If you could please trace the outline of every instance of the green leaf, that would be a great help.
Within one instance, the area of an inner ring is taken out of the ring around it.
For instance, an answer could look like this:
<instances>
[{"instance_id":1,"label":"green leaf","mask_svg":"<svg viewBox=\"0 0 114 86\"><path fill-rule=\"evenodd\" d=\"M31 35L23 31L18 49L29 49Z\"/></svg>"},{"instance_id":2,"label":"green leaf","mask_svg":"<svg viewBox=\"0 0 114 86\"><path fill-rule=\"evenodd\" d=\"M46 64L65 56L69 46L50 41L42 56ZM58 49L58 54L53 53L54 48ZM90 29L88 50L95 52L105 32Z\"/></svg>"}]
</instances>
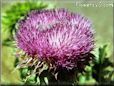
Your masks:
<instances>
[{"instance_id":1,"label":"green leaf","mask_svg":"<svg viewBox=\"0 0 114 86\"><path fill-rule=\"evenodd\" d=\"M31 74L33 75L28 76L26 82L26 84L35 84L36 83L35 79L36 75L35 74Z\"/></svg>"},{"instance_id":2,"label":"green leaf","mask_svg":"<svg viewBox=\"0 0 114 86\"><path fill-rule=\"evenodd\" d=\"M107 45L105 45L101 48L99 48L99 63L102 64L104 60L104 59L106 56L107 55L106 51Z\"/></svg>"},{"instance_id":3,"label":"green leaf","mask_svg":"<svg viewBox=\"0 0 114 86\"><path fill-rule=\"evenodd\" d=\"M27 77L28 73L28 68L21 68L20 71L21 78L24 79Z\"/></svg>"},{"instance_id":4,"label":"green leaf","mask_svg":"<svg viewBox=\"0 0 114 86\"><path fill-rule=\"evenodd\" d=\"M79 81L80 84L84 84L86 80L86 77L84 76L80 76L79 79L80 83Z\"/></svg>"}]
</instances>

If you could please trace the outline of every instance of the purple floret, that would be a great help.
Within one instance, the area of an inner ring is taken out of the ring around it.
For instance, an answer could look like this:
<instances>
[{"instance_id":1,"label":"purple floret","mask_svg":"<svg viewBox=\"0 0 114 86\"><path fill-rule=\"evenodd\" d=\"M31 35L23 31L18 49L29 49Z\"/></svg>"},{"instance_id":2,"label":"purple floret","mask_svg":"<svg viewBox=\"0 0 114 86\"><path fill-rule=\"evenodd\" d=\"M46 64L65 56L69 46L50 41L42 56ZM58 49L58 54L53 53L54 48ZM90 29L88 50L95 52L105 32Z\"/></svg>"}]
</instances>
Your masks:
<instances>
[{"instance_id":1,"label":"purple floret","mask_svg":"<svg viewBox=\"0 0 114 86\"><path fill-rule=\"evenodd\" d=\"M19 48L23 50L29 55L33 56L37 55L39 59L45 60L51 62L51 64L55 65L58 67L60 67L70 69L77 67L79 59L83 56L82 55L89 53L93 50L94 46L94 39L93 34L94 36L94 30L93 32L91 21L84 17L79 14L70 12L66 10L62 9L54 9L52 10L44 10L40 11L34 10L30 12L26 18L27 19L21 20L19 23L19 27L16 36L16 40ZM87 57L84 57L85 61Z\"/></svg>"}]
</instances>

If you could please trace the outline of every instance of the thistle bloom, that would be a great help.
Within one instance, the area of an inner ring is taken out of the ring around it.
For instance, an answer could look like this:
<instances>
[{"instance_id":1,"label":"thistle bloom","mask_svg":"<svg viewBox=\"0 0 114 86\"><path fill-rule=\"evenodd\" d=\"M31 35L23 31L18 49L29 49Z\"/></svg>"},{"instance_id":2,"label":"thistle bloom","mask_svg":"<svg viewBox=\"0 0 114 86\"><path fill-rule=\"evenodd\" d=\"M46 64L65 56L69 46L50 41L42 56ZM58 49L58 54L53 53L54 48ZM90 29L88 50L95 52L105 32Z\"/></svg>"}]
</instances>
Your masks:
<instances>
[{"instance_id":1,"label":"thistle bloom","mask_svg":"<svg viewBox=\"0 0 114 86\"><path fill-rule=\"evenodd\" d=\"M43 11L34 10L29 13L25 19L21 20L20 20L18 29L16 35L16 40L19 48L26 52L29 55L33 57L37 54L37 58L48 63L56 66L57 67L64 68L68 69L79 68L83 67L83 61L88 61L88 59L90 51L92 51L94 47L94 39L93 35L94 33L92 27L91 21L84 17L79 14L70 12L64 9L54 9L50 10L41 10ZM82 64L81 62L82 60Z\"/></svg>"}]
</instances>

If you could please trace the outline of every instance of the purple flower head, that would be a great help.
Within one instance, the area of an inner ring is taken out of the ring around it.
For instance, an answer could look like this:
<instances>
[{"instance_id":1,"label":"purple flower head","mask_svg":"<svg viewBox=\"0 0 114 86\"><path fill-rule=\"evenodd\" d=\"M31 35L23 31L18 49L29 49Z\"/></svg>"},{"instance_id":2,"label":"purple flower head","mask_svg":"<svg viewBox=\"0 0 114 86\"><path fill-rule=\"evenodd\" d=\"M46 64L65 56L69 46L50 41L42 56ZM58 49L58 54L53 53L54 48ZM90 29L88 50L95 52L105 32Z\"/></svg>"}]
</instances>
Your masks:
<instances>
[{"instance_id":1,"label":"purple flower head","mask_svg":"<svg viewBox=\"0 0 114 86\"><path fill-rule=\"evenodd\" d=\"M94 33L91 25L92 25L90 21L86 18L85 17L80 15L80 14L70 12L66 10L62 9L54 9L52 10L45 10L39 11L35 10L30 12L27 16L26 19L20 21L19 24L19 28L16 35L16 40L19 48L23 50L29 55L35 57L33 56L37 55L39 59L44 60L58 67L69 69L70 69L83 66L84 65L79 62L82 61L88 61L88 59L90 51L92 51L94 47L94 39L93 35Z\"/></svg>"}]
</instances>

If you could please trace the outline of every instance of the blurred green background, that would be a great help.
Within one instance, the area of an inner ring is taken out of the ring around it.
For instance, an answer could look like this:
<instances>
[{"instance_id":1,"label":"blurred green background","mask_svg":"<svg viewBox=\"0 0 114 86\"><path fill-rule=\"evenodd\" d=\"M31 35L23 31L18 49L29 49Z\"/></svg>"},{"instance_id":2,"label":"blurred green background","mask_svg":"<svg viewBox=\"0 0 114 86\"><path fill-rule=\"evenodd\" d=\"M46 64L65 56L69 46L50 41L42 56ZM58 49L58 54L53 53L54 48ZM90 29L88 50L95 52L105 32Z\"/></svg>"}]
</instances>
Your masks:
<instances>
[{"instance_id":1,"label":"blurred green background","mask_svg":"<svg viewBox=\"0 0 114 86\"><path fill-rule=\"evenodd\" d=\"M56 7L57 8L65 8L73 12L77 12L86 16L90 19L91 19L93 23L93 27L95 30L96 31L95 36L96 44L94 53L98 54L97 53L97 49L101 46L105 44L108 44L108 50L107 48L108 55L110 58L110 60L113 60L113 52L112 54L113 50L113 8L111 7L84 7L76 6L76 3L74 2L69 2L71 1L67 2L62 2L58 0L53 0L55 1L45 1L44 3L48 4L49 5L48 8ZM15 72L11 72L14 70L14 62L15 58L14 54L15 56L14 48L13 50L10 46L2 45L2 68L1 83L6 84L14 84L21 83L21 81L19 76L19 72L17 69ZM4 14L4 13L9 7L17 2L22 2L18 0L16 1L12 0L12 1L5 0L3 1L2 2L2 13L0 14ZM2 41L3 41L9 36L8 33L9 32L2 31L1 35L2 37ZM2 25L2 29L4 28ZM14 7L13 9L15 9ZM13 14L13 11L12 12ZM7 27L7 24L6 25Z\"/></svg>"}]
</instances>

